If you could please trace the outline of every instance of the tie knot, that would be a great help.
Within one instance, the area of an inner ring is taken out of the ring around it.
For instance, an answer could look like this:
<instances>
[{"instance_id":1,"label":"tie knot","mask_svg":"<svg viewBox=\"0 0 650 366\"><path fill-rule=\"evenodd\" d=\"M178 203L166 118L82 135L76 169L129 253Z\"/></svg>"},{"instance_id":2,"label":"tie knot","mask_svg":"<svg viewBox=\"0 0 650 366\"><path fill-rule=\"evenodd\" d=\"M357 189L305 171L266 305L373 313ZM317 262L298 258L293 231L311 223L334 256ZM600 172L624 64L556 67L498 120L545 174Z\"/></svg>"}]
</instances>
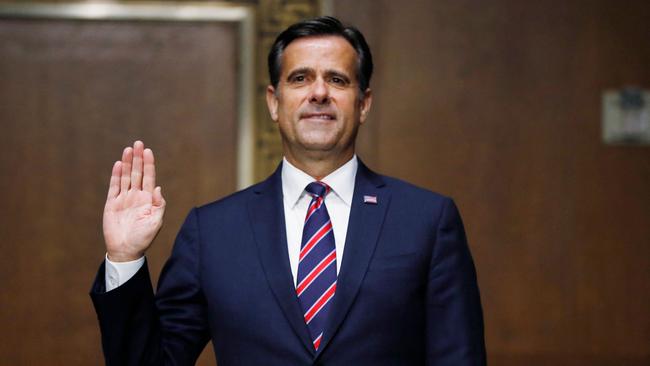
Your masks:
<instances>
[{"instance_id":1,"label":"tie knot","mask_svg":"<svg viewBox=\"0 0 650 366\"><path fill-rule=\"evenodd\" d=\"M305 189L307 192L313 196L318 197L324 197L329 193L330 189L330 187L326 184L322 182L318 181L308 184Z\"/></svg>"}]
</instances>

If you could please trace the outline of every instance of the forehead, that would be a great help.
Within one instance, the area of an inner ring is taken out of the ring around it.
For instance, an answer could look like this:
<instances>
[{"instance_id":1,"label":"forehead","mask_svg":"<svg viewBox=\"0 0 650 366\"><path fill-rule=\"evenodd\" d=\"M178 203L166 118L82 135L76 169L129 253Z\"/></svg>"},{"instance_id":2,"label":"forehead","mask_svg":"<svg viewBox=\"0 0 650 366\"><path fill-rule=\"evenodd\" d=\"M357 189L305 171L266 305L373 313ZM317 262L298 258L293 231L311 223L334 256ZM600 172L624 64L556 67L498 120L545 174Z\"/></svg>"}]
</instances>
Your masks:
<instances>
[{"instance_id":1,"label":"forehead","mask_svg":"<svg viewBox=\"0 0 650 366\"><path fill-rule=\"evenodd\" d=\"M291 42L285 49L282 55L282 74L286 74L296 69L303 68L318 70L335 70L348 73L351 75L355 74L357 58L356 52L350 43L342 37L338 36L312 36L310 37L302 37Z\"/></svg>"}]
</instances>

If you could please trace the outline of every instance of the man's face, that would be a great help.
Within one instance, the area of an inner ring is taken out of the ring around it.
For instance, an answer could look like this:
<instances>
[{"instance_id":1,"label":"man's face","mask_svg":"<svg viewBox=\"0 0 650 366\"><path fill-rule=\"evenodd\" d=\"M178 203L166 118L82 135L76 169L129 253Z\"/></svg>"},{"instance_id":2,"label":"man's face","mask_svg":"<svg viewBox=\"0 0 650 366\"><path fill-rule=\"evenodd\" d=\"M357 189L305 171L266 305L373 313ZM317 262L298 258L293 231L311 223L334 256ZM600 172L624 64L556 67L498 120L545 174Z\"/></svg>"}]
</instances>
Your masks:
<instances>
[{"instance_id":1,"label":"man's face","mask_svg":"<svg viewBox=\"0 0 650 366\"><path fill-rule=\"evenodd\" d=\"M304 161L311 159L333 158L340 161L351 158L354 152L354 142L358 126L365 121L371 102L370 89L361 95L358 85L357 64L357 55L354 49L344 38L337 36L317 36L300 38L290 43L282 54L280 79L276 90L270 85L267 90L267 102L273 120L278 123L283 142L285 156L291 161Z\"/></svg>"}]
</instances>

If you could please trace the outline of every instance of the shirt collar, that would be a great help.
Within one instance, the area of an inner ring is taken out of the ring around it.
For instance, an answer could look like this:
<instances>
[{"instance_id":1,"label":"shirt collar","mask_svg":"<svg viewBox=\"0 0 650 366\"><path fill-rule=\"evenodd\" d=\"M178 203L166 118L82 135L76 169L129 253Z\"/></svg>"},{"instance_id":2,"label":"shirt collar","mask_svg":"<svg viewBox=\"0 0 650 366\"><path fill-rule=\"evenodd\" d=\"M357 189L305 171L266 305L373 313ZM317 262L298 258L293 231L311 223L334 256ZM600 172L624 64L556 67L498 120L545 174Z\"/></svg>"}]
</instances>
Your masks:
<instances>
[{"instance_id":1,"label":"shirt collar","mask_svg":"<svg viewBox=\"0 0 650 366\"><path fill-rule=\"evenodd\" d=\"M329 185L334 193L346 204L350 206L352 201L355 179L358 166L358 161L355 154L349 161L322 179L321 181ZM294 166L284 157L283 162L281 175L282 181L282 188L284 197L293 208L303 194L305 187L315 179Z\"/></svg>"}]
</instances>

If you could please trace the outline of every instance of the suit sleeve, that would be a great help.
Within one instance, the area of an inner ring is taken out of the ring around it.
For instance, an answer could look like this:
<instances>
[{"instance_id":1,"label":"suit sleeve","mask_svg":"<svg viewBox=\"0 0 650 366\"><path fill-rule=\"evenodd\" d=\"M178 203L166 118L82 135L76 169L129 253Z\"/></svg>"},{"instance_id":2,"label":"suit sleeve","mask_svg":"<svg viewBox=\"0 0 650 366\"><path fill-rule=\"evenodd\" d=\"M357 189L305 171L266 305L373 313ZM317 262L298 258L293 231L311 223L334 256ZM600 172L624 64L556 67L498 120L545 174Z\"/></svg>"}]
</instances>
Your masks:
<instances>
[{"instance_id":1,"label":"suit sleeve","mask_svg":"<svg viewBox=\"0 0 650 366\"><path fill-rule=\"evenodd\" d=\"M104 263L100 269L90 293L99 321L106 365L194 365L200 353L209 339L205 309L205 300L201 292L199 266L199 233L196 210L192 210L188 216L176 239L172 253L161 274L157 293L154 295L146 262L130 280L114 290L106 292L104 281Z\"/></svg>"},{"instance_id":2,"label":"suit sleeve","mask_svg":"<svg viewBox=\"0 0 650 366\"><path fill-rule=\"evenodd\" d=\"M448 366L485 365L486 361L482 312L476 275L461 218L455 204L451 199L447 199L442 210L436 232L427 286L427 309L426 316L427 336L427 365Z\"/></svg>"}]
</instances>

